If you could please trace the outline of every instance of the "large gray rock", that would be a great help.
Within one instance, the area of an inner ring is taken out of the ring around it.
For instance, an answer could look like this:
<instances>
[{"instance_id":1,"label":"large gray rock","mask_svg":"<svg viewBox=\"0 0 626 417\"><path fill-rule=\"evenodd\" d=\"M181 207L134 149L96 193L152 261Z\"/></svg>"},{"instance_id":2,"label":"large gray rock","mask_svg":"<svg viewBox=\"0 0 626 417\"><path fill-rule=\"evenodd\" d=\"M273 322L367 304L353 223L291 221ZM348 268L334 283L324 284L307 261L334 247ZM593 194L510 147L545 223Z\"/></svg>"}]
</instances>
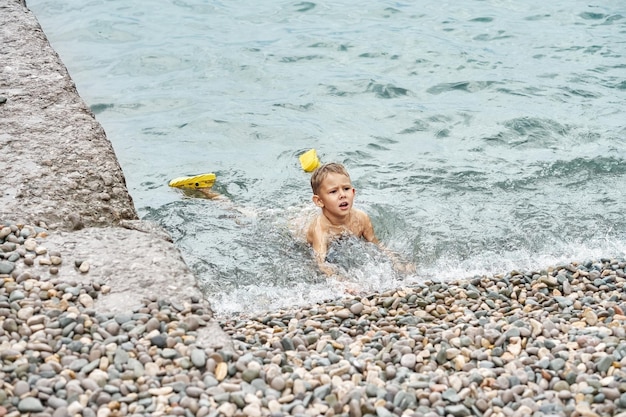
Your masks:
<instances>
[{"instance_id":1,"label":"large gray rock","mask_svg":"<svg viewBox=\"0 0 626 417\"><path fill-rule=\"evenodd\" d=\"M136 219L137 215L127 190L124 177L111 145L103 129L77 92L74 84L56 52L52 49L34 15L17 0L0 0L0 98L0 160L0 176L2 180L0 191L0 219L45 226L52 229L69 230L91 226L110 226L124 219Z\"/></svg>"},{"instance_id":2,"label":"large gray rock","mask_svg":"<svg viewBox=\"0 0 626 417\"><path fill-rule=\"evenodd\" d=\"M63 260L54 279L97 282L110 288L110 292L97 298L93 307L100 311L132 311L143 299L156 298L181 304L193 297L203 299L196 280L166 232L150 223L139 221L113 148L103 129L78 93L64 65L50 45L37 20L21 0L0 0L0 223L20 223L43 227L50 232L40 243L52 252L58 252ZM209 323L199 334L201 344L227 346L230 341L216 323ZM48 280L51 268L35 266L32 272ZM86 261L90 268L82 272L75 265Z\"/></svg>"}]
</instances>

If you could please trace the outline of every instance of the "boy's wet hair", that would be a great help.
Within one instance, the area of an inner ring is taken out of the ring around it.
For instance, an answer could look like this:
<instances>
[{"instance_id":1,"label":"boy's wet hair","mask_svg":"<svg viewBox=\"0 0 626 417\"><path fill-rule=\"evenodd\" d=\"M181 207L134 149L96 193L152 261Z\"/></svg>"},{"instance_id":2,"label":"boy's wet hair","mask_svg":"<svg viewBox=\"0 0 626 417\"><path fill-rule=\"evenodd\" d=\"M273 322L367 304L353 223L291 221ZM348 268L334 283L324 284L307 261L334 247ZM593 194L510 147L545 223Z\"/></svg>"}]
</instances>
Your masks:
<instances>
[{"instance_id":1,"label":"boy's wet hair","mask_svg":"<svg viewBox=\"0 0 626 417\"><path fill-rule=\"evenodd\" d=\"M344 175L349 178L350 178L349 174L347 170L342 164L336 163L326 163L317 168L313 173L310 180L313 194L317 194L319 188L324 180L328 174L333 173Z\"/></svg>"}]
</instances>

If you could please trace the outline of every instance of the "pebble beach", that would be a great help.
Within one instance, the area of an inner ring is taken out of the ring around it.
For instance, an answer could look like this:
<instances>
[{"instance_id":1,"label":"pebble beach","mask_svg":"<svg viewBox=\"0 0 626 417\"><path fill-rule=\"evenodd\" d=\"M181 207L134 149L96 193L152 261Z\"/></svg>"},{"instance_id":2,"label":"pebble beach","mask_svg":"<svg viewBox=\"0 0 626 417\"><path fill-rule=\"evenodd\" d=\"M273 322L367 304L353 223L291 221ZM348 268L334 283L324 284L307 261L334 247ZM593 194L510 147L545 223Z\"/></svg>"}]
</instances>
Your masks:
<instances>
[{"instance_id":1,"label":"pebble beach","mask_svg":"<svg viewBox=\"0 0 626 417\"><path fill-rule=\"evenodd\" d=\"M512 271L496 276L478 276L451 282L427 281L383 293L343 296L323 304L247 317L217 319L233 343L220 347L205 347L198 340L198 330L215 319L197 297L182 303L172 303L152 297L131 312L103 313L94 309L94 300L111 289L89 279L89 266L74 262L85 278L68 283L57 274L63 257L46 249L47 230L20 224L4 224L0 229L0 373L4 382L0 390L0 416L273 416L573 416L626 416L626 261L615 259L586 260L535 271ZM36 273L41 267L49 270L45 277Z\"/></svg>"}]
</instances>

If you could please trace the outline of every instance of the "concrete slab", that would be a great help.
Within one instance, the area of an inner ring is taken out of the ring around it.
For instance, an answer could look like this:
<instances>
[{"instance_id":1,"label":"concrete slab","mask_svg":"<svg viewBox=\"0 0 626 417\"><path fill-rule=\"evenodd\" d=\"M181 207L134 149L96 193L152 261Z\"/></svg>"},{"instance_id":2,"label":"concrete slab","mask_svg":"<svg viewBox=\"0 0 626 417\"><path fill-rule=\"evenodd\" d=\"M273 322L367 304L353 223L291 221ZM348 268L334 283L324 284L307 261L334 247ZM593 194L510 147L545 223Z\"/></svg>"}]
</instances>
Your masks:
<instances>
[{"instance_id":1,"label":"concrete slab","mask_svg":"<svg viewBox=\"0 0 626 417\"><path fill-rule=\"evenodd\" d=\"M99 297L94 308L104 312L131 310L143 299L153 297L181 304L192 298L203 298L195 278L167 233L155 225L139 220L113 148L102 127L78 93L63 63L50 45L37 20L21 0L0 0L0 131L0 224L23 224L41 227L48 231L47 237L37 239L48 251L60 253L63 262L52 278L48 268L33 266L33 272L44 279L89 280L110 287L110 292ZM207 343L228 344L228 339L215 323L210 323L201 337ZM79 272L76 260L87 261L90 265L89 272ZM16 275L26 266L22 264L15 270Z\"/></svg>"}]
</instances>

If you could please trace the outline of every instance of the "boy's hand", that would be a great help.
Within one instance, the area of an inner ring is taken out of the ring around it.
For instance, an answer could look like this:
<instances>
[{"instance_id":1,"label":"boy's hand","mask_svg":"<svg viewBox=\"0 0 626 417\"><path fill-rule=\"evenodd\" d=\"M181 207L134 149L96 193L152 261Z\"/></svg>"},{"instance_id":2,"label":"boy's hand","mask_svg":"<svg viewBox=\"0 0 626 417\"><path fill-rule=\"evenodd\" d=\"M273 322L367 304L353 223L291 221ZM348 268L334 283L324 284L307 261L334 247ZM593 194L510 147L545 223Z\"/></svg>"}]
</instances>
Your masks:
<instances>
[{"instance_id":1,"label":"boy's hand","mask_svg":"<svg viewBox=\"0 0 626 417\"><path fill-rule=\"evenodd\" d=\"M323 262L318 265L320 270L325 274L328 276L336 275L337 271L337 268L333 266L326 262Z\"/></svg>"},{"instance_id":2,"label":"boy's hand","mask_svg":"<svg viewBox=\"0 0 626 417\"><path fill-rule=\"evenodd\" d=\"M410 262L403 262L398 260L394 260L393 262L393 266L395 270L401 273L408 274L417 272L416 271L416 267L414 263Z\"/></svg>"},{"instance_id":3,"label":"boy's hand","mask_svg":"<svg viewBox=\"0 0 626 417\"><path fill-rule=\"evenodd\" d=\"M407 274L416 272L416 268L415 264L411 262L407 262L401 259L401 256L397 253L387 248L382 245L379 245L383 252L388 256L392 263L393 268L398 272Z\"/></svg>"},{"instance_id":4,"label":"boy's hand","mask_svg":"<svg viewBox=\"0 0 626 417\"><path fill-rule=\"evenodd\" d=\"M327 279L332 280L339 282L345 283L347 284L343 284L345 293L353 296L357 295L361 292L359 288L356 284L349 283L349 278L339 272L339 268L333 265L326 263L320 264L319 268L327 275Z\"/></svg>"}]
</instances>

